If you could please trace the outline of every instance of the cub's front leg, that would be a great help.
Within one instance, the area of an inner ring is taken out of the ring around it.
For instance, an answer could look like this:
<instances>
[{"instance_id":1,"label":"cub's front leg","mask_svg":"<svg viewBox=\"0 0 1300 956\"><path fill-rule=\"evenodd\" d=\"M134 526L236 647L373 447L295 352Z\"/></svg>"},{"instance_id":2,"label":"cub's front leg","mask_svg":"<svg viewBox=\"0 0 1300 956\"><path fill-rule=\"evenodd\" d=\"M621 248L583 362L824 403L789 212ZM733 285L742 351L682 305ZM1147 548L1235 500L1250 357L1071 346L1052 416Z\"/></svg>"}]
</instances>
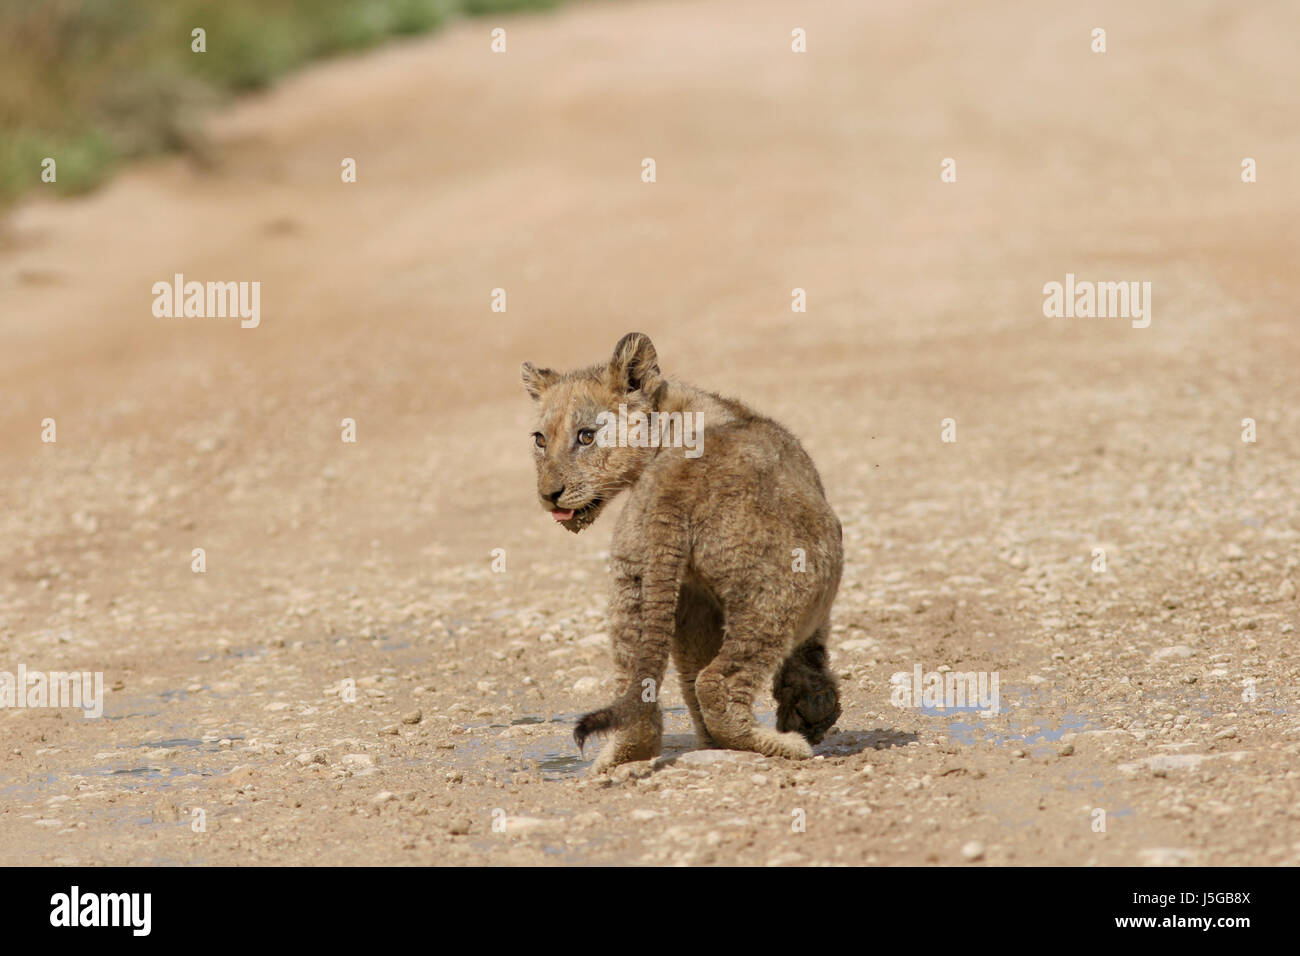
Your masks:
<instances>
[{"instance_id":1,"label":"cub's front leg","mask_svg":"<svg viewBox=\"0 0 1300 956\"><path fill-rule=\"evenodd\" d=\"M591 768L593 774L603 773L622 763L651 759L662 751L663 715L658 699L664 668L646 646L644 580L637 567L624 560L614 559L612 563L614 586L609 612L613 655L617 672L619 697L612 705L582 717L574 733L580 747L591 733L609 732L610 738L601 750Z\"/></svg>"}]
</instances>

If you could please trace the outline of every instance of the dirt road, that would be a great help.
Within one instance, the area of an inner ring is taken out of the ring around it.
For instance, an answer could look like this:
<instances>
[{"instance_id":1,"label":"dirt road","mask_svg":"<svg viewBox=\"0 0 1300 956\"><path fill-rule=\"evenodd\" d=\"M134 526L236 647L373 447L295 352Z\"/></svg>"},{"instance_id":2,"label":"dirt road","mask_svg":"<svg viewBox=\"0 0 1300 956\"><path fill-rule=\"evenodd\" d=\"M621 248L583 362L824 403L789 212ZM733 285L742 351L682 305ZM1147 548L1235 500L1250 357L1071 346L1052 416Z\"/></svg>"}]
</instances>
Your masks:
<instances>
[{"instance_id":1,"label":"dirt road","mask_svg":"<svg viewBox=\"0 0 1300 956\"><path fill-rule=\"evenodd\" d=\"M1296 333L1300 134L1293 3L1065 4L650 2L569 5L553 15L462 23L435 37L313 69L215 119L211 168L176 159L134 167L90 199L27 204L0 231L0 671L102 671L108 695L101 720L58 708L0 710L0 863L465 863L1300 864L1300 727L1295 587L1300 583L1300 340ZM628 330L651 334L666 374L744 398L800 435L845 526L846 565L832 643L846 710L811 763L690 750L689 722L671 683L668 759L590 780L569 738L573 715L610 697L604 561L613 515L575 539L536 507L520 361L563 367L602 360ZM999 675L1001 712L991 716L892 707L889 676L919 667ZM261 282L261 320L154 317L153 283L187 280ZM1147 328L1122 318L1046 318L1043 287L1067 278L1151 284ZM488 48L495 25L507 28L508 53ZM1093 27L1106 29L1107 52L1091 52ZM807 53L791 52L792 29L806 30Z\"/></svg>"}]
</instances>

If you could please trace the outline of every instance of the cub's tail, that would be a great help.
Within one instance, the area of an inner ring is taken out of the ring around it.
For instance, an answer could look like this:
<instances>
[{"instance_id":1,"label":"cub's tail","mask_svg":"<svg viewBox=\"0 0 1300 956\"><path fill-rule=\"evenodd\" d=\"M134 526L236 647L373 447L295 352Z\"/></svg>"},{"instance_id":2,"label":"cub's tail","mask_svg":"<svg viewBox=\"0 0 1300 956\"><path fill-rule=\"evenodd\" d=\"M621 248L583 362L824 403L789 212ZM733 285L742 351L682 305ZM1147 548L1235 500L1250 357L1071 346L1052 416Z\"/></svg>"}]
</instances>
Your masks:
<instances>
[{"instance_id":1,"label":"cub's tail","mask_svg":"<svg viewBox=\"0 0 1300 956\"><path fill-rule=\"evenodd\" d=\"M643 711L654 708L653 701L643 701L641 686L634 681L620 698L608 706L586 714L579 719L574 730L574 739L581 752L588 738L593 735L608 733L635 722L635 718Z\"/></svg>"}]
</instances>

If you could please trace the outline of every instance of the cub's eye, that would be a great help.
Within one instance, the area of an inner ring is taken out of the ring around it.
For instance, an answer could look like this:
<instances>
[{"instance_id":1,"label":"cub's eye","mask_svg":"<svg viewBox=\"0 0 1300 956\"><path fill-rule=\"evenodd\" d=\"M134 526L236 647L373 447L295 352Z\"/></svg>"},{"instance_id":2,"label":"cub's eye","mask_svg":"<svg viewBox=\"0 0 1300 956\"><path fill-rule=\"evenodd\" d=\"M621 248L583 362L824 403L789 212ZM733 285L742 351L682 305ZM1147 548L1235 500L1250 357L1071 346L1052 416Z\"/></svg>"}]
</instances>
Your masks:
<instances>
[{"instance_id":1,"label":"cub's eye","mask_svg":"<svg viewBox=\"0 0 1300 956\"><path fill-rule=\"evenodd\" d=\"M578 431L577 438L580 445L587 446L591 445L595 438L595 430L591 429L583 429Z\"/></svg>"},{"instance_id":2,"label":"cub's eye","mask_svg":"<svg viewBox=\"0 0 1300 956\"><path fill-rule=\"evenodd\" d=\"M536 447L543 450L546 446L546 438L541 432L535 432L533 436Z\"/></svg>"}]
</instances>

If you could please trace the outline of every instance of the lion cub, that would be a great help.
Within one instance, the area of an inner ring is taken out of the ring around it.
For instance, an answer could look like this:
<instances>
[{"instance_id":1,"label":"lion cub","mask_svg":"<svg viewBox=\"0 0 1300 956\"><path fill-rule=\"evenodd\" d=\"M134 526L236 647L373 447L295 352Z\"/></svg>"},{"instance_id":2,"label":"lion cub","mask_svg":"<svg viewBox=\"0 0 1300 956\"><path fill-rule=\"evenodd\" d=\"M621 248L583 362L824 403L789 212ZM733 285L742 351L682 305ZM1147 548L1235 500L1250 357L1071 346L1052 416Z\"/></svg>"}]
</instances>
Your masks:
<instances>
[{"instance_id":1,"label":"lion cub","mask_svg":"<svg viewBox=\"0 0 1300 956\"><path fill-rule=\"evenodd\" d=\"M663 719L657 695L671 654L700 746L754 751L771 756L807 758L840 714L837 685L827 666L828 619L842 569L842 533L813 463L791 433L741 403L661 378L655 347L646 335L632 332L620 339L608 363L563 374L524 363L522 383L538 405L534 453L541 504L559 524L575 534L592 524L611 499L624 489L630 493L609 548L614 585L609 618L620 693L611 705L581 717L573 734L580 748L594 732L613 735L592 766L593 773L660 754ZM752 709L755 694L769 679L778 708L775 732L756 723ZM699 426L689 442L681 440L684 421ZM654 412L655 428L636 427Z\"/></svg>"}]
</instances>

